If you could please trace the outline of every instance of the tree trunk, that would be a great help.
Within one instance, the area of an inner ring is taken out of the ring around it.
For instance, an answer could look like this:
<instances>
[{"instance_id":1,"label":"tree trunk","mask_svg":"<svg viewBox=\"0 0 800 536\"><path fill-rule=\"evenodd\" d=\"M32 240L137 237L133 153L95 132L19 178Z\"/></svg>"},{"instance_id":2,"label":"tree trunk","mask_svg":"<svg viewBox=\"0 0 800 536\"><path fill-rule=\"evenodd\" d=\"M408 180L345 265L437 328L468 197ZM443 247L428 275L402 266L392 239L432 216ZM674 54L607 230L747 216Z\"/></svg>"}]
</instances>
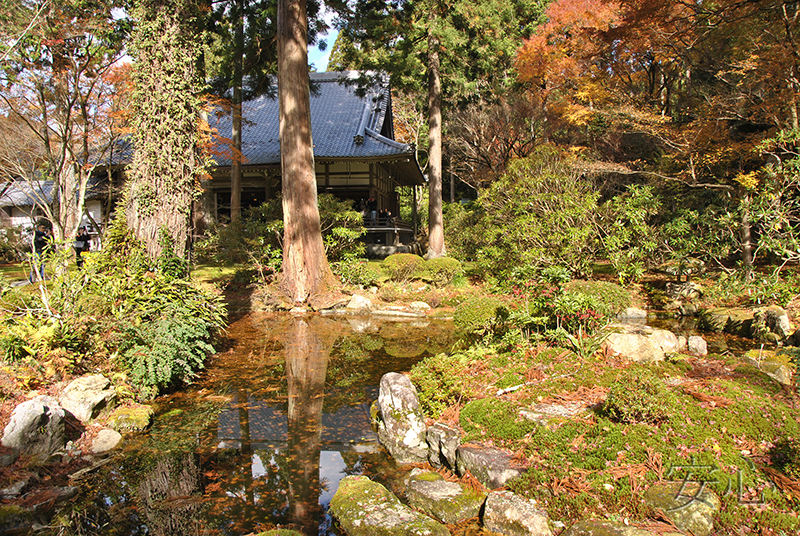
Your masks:
<instances>
[{"instance_id":1,"label":"tree trunk","mask_svg":"<svg viewBox=\"0 0 800 536\"><path fill-rule=\"evenodd\" d=\"M429 89L429 137L430 141L429 160L429 193L428 250L425 258L434 258L446 256L444 240L442 202L442 132L439 40L429 28L428 49ZM432 10L431 15L431 22L436 16Z\"/></svg>"},{"instance_id":2,"label":"tree trunk","mask_svg":"<svg viewBox=\"0 0 800 536\"><path fill-rule=\"evenodd\" d=\"M244 38L244 0L235 0L235 42L232 113L232 141L234 149L231 153L232 158L231 171L231 189L230 214L232 223L240 220L241 214L242 140L242 101Z\"/></svg>"},{"instance_id":3,"label":"tree trunk","mask_svg":"<svg viewBox=\"0 0 800 536\"><path fill-rule=\"evenodd\" d=\"M299 304L308 302L312 307L323 298L335 281L325 254L320 225L312 144L309 84L307 62L307 17L305 0L278 0L278 86L284 230L282 289L293 302Z\"/></svg>"},{"instance_id":4,"label":"tree trunk","mask_svg":"<svg viewBox=\"0 0 800 536\"><path fill-rule=\"evenodd\" d=\"M742 248L742 265L747 279L751 279L753 267L753 258L751 232L750 203L750 195L745 193L741 203L741 212L740 229Z\"/></svg>"},{"instance_id":5,"label":"tree trunk","mask_svg":"<svg viewBox=\"0 0 800 536\"><path fill-rule=\"evenodd\" d=\"M197 64L196 59L199 47L197 36L198 13L196 0L167 1L163 0L146 0L137 4L136 13L138 21L133 44L137 59L134 72L137 90L134 102L135 151L130 168L130 178L125 196L125 214L131 233L143 242L149 256L155 259L163 250L166 237L176 256L187 257L191 237L191 208L196 182L206 171L206 160L199 146L197 123L201 106L198 95Z\"/></svg>"}]
</instances>

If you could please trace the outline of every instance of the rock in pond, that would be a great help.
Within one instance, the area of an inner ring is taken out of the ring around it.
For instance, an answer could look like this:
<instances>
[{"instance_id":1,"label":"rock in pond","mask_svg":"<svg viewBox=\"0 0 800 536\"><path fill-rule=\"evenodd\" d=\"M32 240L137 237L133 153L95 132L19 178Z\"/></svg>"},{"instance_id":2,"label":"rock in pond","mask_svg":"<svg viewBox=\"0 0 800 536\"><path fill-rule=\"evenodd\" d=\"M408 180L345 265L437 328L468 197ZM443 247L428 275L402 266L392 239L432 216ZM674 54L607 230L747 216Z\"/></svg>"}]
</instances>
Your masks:
<instances>
[{"instance_id":1,"label":"rock in pond","mask_svg":"<svg viewBox=\"0 0 800 536\"><path fill-rule=\"evenodd\" d=\"M549 524L549 518L546 512L538 507L534 501L522 498L509 491L493 491L487 496L483 523L484 527L489 530L507 536L552 536L552 531Z\"/></svg>"},{"instance_id":2,"label":"rock in pond","mask_svg":"<svg viewBox=\"0 0 800 536\"><path fill-rule=\"evenodd\" d=\"M146 430L150 426L154 412L151 406L139 404L117 407L110 414L107 423L112 429L122 433L131 432L140 432Z\"/></svg>"},{"instance_id":3,"label":"rock in pond","mask_svg":"<svg viewBox=\"0 0 800 536\"><path fill-rule=\"evenodd\" d=\"M713 530L713 522L715 515L720 512L721 502L718 496L703 484L695 482L686 483L682 482L673 483L655 483L645 492L645 500L651 507L661 509L664 513L680 531L697 536L709 536Z\"/></svg>"},{"instance_id":4,"label":"rock in pond","mask_svg":"<svg viewBox=\"0 0 800 536\"><path fill-rule=\"evenodd\" d=\"M427 461L426 427L415 387L407 376L397 373L386 373L380 381L379 396L373 416L378 437L380 441L387 449L392 457L399 463L415 463Z\"/></svg>"},{"instance_id":5,"label":"rock in pond","mask_svg":"<svg viewBox=\"0 0 800 536\"><path fill-rule=\"evenodd\" d=\"M396 536L449 536L450 532L445 526L424 515L414 511L401 503L398 498L381 485L364 476L348 476L340 481L339 486L330 504L330 512L339 522L349 536L372 536L377 535Z\"/></svg>"},{"instance_id":6,"label":"rock in pond","mask_svg":"<svg viewBox=\"0 0 800 536\"><path fill-rule=\"evenodd\" d=\"M487 494L476 491L458 483L446 481L443 476L436 472L414 468L405 482L406 490L406 496L410 505L443 523L452 524L478 516Z\"/></svg>"},{"instance_id":7,"label":"rock in pond","mask_svg":"<svg viewBox=\"0 0 800 536\"><path fill-rule=\"evenodd\" d=\"M28 456L36 463L44 463L56 452L63 449L66 445L65 426L65 411L54 398L42 395L16 406L2 436L2 445L20 452L20 454Z\"/></svg>"}]
</instances>

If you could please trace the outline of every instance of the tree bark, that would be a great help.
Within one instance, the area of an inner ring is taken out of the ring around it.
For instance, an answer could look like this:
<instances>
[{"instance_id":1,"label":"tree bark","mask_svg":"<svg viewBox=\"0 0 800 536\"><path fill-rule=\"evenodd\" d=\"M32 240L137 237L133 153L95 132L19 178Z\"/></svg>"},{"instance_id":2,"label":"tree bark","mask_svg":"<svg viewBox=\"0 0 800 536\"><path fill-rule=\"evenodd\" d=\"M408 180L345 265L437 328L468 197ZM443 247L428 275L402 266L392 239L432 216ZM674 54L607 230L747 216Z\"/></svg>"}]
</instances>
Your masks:
<instances>
[{"instance_id":1,"label":"tree bark","mask_svg":"<svg viewBox=\"0 0 800 536\"><path fill-rule=\"evenodd\" d=\"M278 0L278 87L284 231L282 289L295 304L307 303L313 307L333 286L335 281L326 257L322 238L317 198L310 115L310 100L307 61L307 16L305 0Z\"/></svg>"},{"instance_id":2,"label":"tree bark","mask_svg":"<svg viewBox=\"0 0 800 536\"><path fill-rule=\"evenodd\" d=\"M446 256L444 240L442 202L442 127L439 40L429 28L428 46L429 92L429 138L430 142L429 159L429 195L428 248L426 258L434 258ZM435 17L433 10L430 17L432 22Z\"/></svg>"},{"instance_id":3,"label":"tree bark","mask_svg":"<svg viewBox=\"0 0 800 536\"><path fill-rule=\"evenodd\" d=\"M741 206L742 206L741 212L740 229L742 249L742 265L747 279L752 278L753 262L753 258L751 232L750 203L751 199L749 194L745 194L742 200Z\"/></svg>"},{"instance_id":4,"label":"tree bark","mask_svg":"<svg viewBox=\"0 0 800 536\"><path fill-rule=\"evenodd\" d=\"M242 139L242 100L244 39L244 0L235 0L235 42L232 113L232 141L234 148L232 152L231 177L231 189L230 212L232 222L240 221L241 215Z\"/></svg>"}]
</instances>

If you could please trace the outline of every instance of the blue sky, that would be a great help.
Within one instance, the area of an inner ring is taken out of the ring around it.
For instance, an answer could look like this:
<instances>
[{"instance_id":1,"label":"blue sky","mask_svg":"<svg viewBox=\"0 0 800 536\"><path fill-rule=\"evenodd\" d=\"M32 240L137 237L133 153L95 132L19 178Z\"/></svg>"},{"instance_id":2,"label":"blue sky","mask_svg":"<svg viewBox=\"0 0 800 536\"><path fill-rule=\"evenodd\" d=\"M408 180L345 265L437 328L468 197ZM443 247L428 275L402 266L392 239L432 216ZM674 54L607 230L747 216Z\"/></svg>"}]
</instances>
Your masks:
<instances>
[{"instance_id":1,"label":"blue sky","mask_svg":"<svg viewBox=\"0 0 800 536\"><path fill-rule=\"evenodd\" d=\"M323 72L326 70L329 57L338 32L336 29L331 28L329 32L320 38L326 41L327 45L325 52L320 51L315 45L308 48L308 62L314 64L317 72Z\"/></svg>"}]
</instances>

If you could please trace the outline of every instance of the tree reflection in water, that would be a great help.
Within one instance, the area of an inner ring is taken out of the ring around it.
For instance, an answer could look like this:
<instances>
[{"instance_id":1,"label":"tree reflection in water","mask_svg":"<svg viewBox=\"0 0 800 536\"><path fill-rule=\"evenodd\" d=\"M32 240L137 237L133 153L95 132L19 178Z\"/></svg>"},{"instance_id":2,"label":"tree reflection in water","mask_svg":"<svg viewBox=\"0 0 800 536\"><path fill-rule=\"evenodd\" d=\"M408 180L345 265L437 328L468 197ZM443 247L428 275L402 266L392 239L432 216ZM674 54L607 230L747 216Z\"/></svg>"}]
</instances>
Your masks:
<instances>
[{"instance_id":1,"label":"tree reflection in water","mask_svg":"<svg viewBox=\"0 0 800 536\"><path fill-rule=\"evenodd\" d=\"M87 525L114 527L114 535L154 534L159 536L198 535L240 536L279 526L297 530L308 535L340 535L327 514L327 505L343 475L366 474L389 485L394 465L379 447L369 423L369 407L376 398L380 377L387 371L406 371L422 358L445 349L452 341L452 325L364 320L325 317L251 314L233 323L228 330L234 348L213 357L201 384L159 400L155 425L146 435L126 438L127 450L117 462L97 472L93 495L84 497Z\"/></svg>"}]
</instances>

